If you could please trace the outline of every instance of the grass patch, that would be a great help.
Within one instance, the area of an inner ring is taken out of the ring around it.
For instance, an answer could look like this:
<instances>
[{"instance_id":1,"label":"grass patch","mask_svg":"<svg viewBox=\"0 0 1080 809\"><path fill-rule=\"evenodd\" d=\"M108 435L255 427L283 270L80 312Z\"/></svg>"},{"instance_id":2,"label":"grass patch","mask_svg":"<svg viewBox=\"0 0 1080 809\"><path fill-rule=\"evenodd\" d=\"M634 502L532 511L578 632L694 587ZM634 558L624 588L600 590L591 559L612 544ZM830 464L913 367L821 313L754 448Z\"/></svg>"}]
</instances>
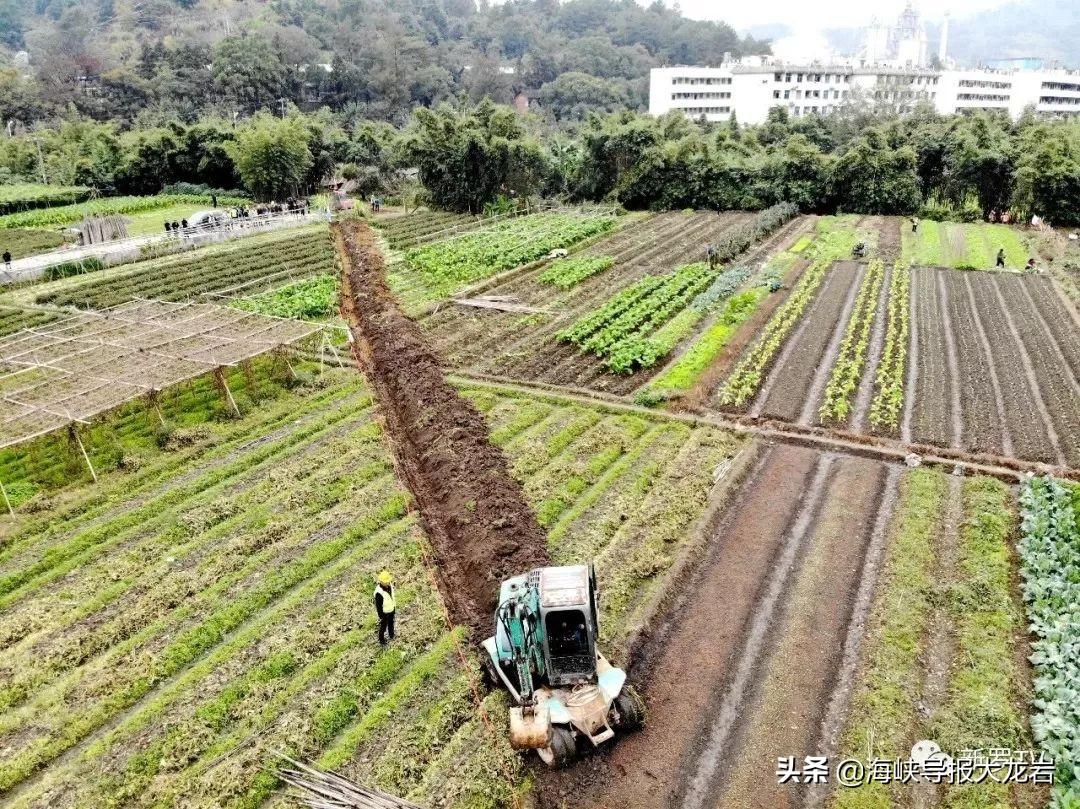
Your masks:
<instances>
[{"instance_id":1,"label":"grass patch","mask_svg":"<svg viewBox=\"0 0 1080 809\"><path fill-rule=\"evenodd\" d=\"M14 260L48 251L57 248L65 242L65 234L57 230L11 228L0 231L0 254L6 251L10 252Z\"/></svg>"},{"instance_id":2,"label":"grass patch","mask_svg":"<svg viewBox=\"0 0 1080 809\"><path fill-rule=\"evenodd\" d=\"M907 758L917 722L917 704L921 680L921 643L933 605L935 544L948 491L947 479L941 472L919 468L905 475L901 483L897 509L890 527L888 552L878 585L845 730L841 742L842 757L862 760ZM889 787L878 783L836 790L830 805L844 809L865 809L891 806Z\"/></svg>"},{"instance_id":3,"label":"grass patch","mask_svg":"<svg viewBox=\"0 0 1080 809\"><path fill-rule=\"evenodd\" d=\"M1029 256L1028 247L1020 231L1008 225L982 222L964 223L921 220L918 233L912 233L910 227L902 227L902 261L909 266L941 266L962 269L991 269L995 267L998 250L1004 248L1006 255L1006 268L1023 269Z\"/></svg>"}]
</instances>

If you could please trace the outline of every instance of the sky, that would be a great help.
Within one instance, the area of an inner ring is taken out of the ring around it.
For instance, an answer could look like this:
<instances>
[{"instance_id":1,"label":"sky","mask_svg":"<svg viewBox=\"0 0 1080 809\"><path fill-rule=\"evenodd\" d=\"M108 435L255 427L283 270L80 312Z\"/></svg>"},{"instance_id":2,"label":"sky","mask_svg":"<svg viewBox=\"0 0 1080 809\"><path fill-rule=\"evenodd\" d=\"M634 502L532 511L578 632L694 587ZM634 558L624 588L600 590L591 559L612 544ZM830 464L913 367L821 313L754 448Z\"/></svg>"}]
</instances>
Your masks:
<instances>
[{"instance_id":1,"label":"sky","mask_svg":"<svg viewBox=\"0 0 1080 809\"><path fill-rule=\"evenodd\" d=\"M678 0L684 15L694 19L723 20L740 31L754 25L784 23L800 34L805 35L828 28L859 26L869 23L873 16L891 21L897 17L904 7L904 0L818 0L814 3L803 0L770 0L766 2L725 2L721 0ZM939 21L947 11L955 18L961 18L1002 5L1006 0L937 0L930 2L915 0L915 8L927 21ZM673 7L675 0L665 0L666 5ZM649 0L639 0L645 5Z\"/></svg>"}]
</instances>

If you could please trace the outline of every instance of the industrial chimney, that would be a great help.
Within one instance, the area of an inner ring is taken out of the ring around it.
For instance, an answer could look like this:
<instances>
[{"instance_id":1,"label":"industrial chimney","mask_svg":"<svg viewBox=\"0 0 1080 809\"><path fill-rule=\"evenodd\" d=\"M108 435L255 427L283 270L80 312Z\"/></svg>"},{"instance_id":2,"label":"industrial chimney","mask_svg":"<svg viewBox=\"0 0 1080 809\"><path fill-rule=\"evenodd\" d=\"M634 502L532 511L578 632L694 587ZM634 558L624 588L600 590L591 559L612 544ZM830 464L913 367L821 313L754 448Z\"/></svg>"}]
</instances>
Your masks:
<instances>
[{"instance_id":1,"label":"industrial chimney","mask_svg":"<svg viewBox=\"0 0 1080 809\"><path fill-rule=\"evenodd\" d=\"M938 58L942 66L946 64L947 54L949 23L949 14L946 13L941 27L939 47Z\"/></svg>"}]
</instances>

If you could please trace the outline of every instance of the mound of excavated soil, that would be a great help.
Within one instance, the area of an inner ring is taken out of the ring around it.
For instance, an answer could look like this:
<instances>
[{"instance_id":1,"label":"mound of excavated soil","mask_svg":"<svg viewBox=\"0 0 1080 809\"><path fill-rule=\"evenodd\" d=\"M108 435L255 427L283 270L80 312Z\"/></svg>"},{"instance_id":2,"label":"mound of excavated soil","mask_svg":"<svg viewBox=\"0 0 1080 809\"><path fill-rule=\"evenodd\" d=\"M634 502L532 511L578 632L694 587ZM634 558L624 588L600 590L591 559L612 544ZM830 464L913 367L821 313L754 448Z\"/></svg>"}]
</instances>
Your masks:
<instances>
[{"instance_id":1,"label":"mound of excavated soil","mask_svg":"<svg viewBox=\"0 0 1080 809\"><path fill-rule=\"evenodd\" d=\"M548 563L546 536L525 501L519 485L511 478L503 452L490 443L484 417L445 381L439 361L423 340L417 325L403 313L386 284L384 263L368 224L358 221L335 223L332 233L342 266L342 314L352 334L353 353L375 391L399 472L412 492L436 556L440 588L455 622L472 627L482 639L491 631L499 584L505 578Z\"/></svg>"}]
</instances>

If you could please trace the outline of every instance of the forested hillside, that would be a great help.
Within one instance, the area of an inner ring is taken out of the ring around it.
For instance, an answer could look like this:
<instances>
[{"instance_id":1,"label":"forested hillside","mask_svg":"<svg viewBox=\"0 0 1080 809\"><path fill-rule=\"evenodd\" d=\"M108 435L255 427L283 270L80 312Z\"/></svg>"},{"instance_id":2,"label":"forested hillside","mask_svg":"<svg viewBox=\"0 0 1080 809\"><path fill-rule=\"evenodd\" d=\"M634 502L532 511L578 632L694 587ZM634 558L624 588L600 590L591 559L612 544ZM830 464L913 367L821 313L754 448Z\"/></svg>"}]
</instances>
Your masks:
<instances>
[{"instance_id":1,"label":"forested hillside","mask_svg":"<svg viewBox=\"0 0 1080 809\"><path fill-rule=\"evenodd\" d=\"M69 105L98 120L190 120L211 112L227 118L290 102L307 109L325 105L363 118L403 123L413 105L429 106L462 95L509 103L518 92L540 101L554 119L581 118L587 109L640 108L646 104L648 70L662 63L717 63L724 53L762 52L766 44L742 39L726 24L691 21L657 3L645 8L630 0L516 0L492 7L469 0L273 0L265 3L221 0L0 0L0 41L5 69L0 75L0 119L32 122ZM29 66L17 67L14 55L25 49Z\"/></svg>"}]
</instances>

